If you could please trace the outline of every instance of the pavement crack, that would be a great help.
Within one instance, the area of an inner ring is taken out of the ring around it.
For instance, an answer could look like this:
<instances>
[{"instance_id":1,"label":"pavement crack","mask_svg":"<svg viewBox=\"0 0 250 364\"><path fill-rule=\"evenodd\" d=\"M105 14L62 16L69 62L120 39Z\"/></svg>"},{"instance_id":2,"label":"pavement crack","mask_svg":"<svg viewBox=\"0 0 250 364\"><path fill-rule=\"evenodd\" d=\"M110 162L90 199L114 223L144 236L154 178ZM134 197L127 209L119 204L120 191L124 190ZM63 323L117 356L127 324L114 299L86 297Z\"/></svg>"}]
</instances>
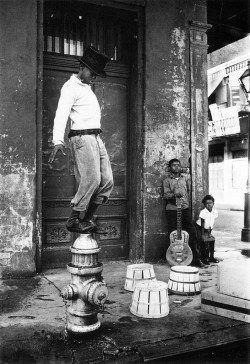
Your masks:
<instances>
[{"instance_id":1,"label":"pavement crack","mask_svg":"<svg viewBox=\"0 0 250 364\"><path fill-rule=\"evenodd\" d=\"M61 292L61 288L60 290L59 287L58 287L53 283L55 282L53 282L47 278L44 274L41 274L41 276L45 279L51 284L60 292Z\"/></svg>"},{"instance_id":2,"label":"pavement crack","mask_svg":"<svg viewBox=\"0 0 250 364\"><path fill-rule=\"evenodd\" d=\"M116 357L121 357L119 358L126 356L130 354L135 354L139 355L139 351L137 346L120 346L116 344L115 340L106 336L102 335L103 340L107 342L107 343L104 349L103 350L103 359L106 360L107 358Z\"/></svg>"},{"instance_id":3,"label":"pavement crack","mask_svg":"<svg viewBox=\"0 0 250 364\"><path fill-rule=\"evenodd\" d=\"M72 361L72 364L76 364L77 362L75 356L74 350L71 348L70 349Z\"/></svg>"},{"instance_id":4,"label":"pavement crack","mask_svg":"<svg viewBox=\"0 0 250 364\"><path fill-rule=\"evenodd\" d=\"M42 274L40 275L56 288L59 293L59 295L61 298L64 304L65 308L65 322L67 322L67 312L66 314L67 304L68 304L67 301L64 297L62 297L61 293L61 289L54 284L54 282L53 282L47 278L44 274Z\"/></svg>"},{"instance_id":5,"label":"pavement crack","mask_svg":"<svg viewBox=\"0 0 250 364\"><path fill-rule=\"evenodd\" d=\"M119 348L119 347L116 343L114 339L113 341L113 339L103 335L101 337L105 340L103 341L107 341L113 345L117 348Z\"/></svg>"}]
</instances>

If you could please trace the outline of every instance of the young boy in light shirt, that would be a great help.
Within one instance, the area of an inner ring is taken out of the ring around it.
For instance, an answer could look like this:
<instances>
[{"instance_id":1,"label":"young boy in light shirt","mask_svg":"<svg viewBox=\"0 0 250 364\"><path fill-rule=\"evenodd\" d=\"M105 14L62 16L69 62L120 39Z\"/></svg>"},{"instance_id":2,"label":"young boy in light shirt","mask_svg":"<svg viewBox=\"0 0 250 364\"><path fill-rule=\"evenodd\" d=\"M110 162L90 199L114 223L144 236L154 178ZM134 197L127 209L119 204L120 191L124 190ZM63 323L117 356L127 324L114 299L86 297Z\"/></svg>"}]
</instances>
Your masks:
<instances>
[{"instance_id":1,"label":"young boy in light shirt","mask_svg":"<svg viewBox=\"0 0 250 364\"><path fill-rule=\"evenodd\" d=\"M202 260L205 264L214 263L218 263L218 260L214 258L215 239L213 235L211 235L215 220L218 216L218 213L216 209L214 209L214 198L210 195L206 195L202 201L204 208L199 214L199 218L196 222L197 233L200 239L200 244L202 252Z\"/></svg>"}]
</instances>

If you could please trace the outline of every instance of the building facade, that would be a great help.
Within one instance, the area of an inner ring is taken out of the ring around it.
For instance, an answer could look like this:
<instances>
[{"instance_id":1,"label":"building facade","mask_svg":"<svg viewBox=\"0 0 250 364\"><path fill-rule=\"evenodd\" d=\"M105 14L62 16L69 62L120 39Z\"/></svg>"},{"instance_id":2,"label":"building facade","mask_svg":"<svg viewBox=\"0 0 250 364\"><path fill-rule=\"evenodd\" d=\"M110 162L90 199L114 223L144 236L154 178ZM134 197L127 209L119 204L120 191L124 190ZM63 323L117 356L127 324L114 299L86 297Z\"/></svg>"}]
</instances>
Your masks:
<instances>
[{"instance_id":1,"label":"building facade","mask_svg":"<svg viewBox=\"0 0 250 364\"><path fill-rule=\"evenodd\" d=\"M224 208L244 210L244 195L246 188L248 173L248 135L250 108L245 95L239 83L239 78L247 68L250 57L250 36L242 39L208 55L208 80L209 112L209 189L216 199L216 204Z\"/></svg>"},{"instance_id":2,"label":"building facade","mask_svg":"<svg viewBox=\"0 0 250 364\"><path fill-rule=\"evenodd\" d=\"M30 276L47 268L63 266L70 260L69 248L75 236L69 234L65 228L65 222L69 213L69 203L76 189L70 154L66 146L66 157L59 154L51 169L47 161L52 148L51 141L54 116L62 84L74 73L78 72L78 63L74 56L80 56L87 45L92 44L112 57L106 68L108 77L104 80L97 78L93 88L101 105L103 137L109 153L114 174L115 186L109 202L100 208L99 222L108 232L107 236L98 238L101 249L100 259L129 259L133 261L156 261L165 257L167 228L164 202L162 198L162 182L170 159L176 157L181 160L183 167L189 168L192 180L192 206L194 218L198 214L203 196L208 191L208 134L207 111L207 43L206 0L200 0L108 0L104 2L99 0L54 1L50 0L0 0L1 54L0 90L1 98L1 147L0 260L2 276Z\"/></svg>"}]
</instances>

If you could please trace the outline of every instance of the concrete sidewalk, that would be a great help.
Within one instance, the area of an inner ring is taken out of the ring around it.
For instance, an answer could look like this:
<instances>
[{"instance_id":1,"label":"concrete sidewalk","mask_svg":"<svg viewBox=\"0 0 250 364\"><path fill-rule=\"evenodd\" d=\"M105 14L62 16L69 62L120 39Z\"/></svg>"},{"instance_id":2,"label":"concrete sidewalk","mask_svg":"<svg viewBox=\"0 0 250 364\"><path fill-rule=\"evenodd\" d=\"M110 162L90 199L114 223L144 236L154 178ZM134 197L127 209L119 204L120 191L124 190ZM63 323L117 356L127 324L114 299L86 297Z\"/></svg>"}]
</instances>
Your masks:
<instances>
[{"instance_id":1,"label":"concrete sidewalk","mask_svg":"<svg viewBox=\"0 0 250 364\"><path fill-rule=\"evenodd\" d=\"M246 343L250 336L250 324L227 318L206 313L201 311L201 295L191 296L169 295L170 312L168 316L158 319L150 319L140 318L131 314L129 308L131 303L132 293L124 290L126 270L129 262L116 261L104 263L103 276L108 286L109 296L106 302L104 312L100 313L101 328L90 336L80 340L69 338L65 334L65 321L66 303L59 295L62 288L70 282L70 274L64 269L49 270L33 278L14 280L6 280L2 282L0 299L2 310L0 329L1 339L0 354L0 363L54 363L58 364L67 363L140 363L155 360L159 363L171 362L212 363L213 361L201 360L203 353L214 353L216 349L230 343L233 351L234 346L241 345L241 350L235 349L245 358L250 357ZM216 258L227 259L234 257L241 259L247 259L241 253L241 249L250 249L250 244L240 242L237 234L215 231L216 241ZM217 264L213 264L206 268L199 269L201 286L202 290L217 284ZM170 267L165 264L153 264L157 280L168 282ZM194 354L199 351L198 359L194 359ZM240 356L237 362L245 363L241 357ZM231 363L227 356L226 362ZM219 364L224 361L214 361Z\"/></svg>"}]
</instances>

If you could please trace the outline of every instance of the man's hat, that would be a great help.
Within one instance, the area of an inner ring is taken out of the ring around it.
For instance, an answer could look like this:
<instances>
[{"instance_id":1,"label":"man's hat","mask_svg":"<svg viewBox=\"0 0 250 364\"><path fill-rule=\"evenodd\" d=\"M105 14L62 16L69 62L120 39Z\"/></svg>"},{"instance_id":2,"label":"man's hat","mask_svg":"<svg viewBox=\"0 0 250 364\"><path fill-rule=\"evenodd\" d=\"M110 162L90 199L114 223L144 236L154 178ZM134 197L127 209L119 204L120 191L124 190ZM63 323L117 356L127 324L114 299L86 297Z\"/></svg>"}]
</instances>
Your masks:
<instances>
[{"instance_id":1,"label":"man's hat","mask_svg":"<svg viewBox=\"0 0 250 364\"><path fill-rule=\"evenodd\" d=\"M108 56L98 51L95 47L91 46L88 46L84 52L83 56L81 58L75 57L81 64L87 67L93 72L97 75L101 77L106 77L106 73L105 73L104 69L107 63L110 59Z\"/></svg>"}]
</instances>

